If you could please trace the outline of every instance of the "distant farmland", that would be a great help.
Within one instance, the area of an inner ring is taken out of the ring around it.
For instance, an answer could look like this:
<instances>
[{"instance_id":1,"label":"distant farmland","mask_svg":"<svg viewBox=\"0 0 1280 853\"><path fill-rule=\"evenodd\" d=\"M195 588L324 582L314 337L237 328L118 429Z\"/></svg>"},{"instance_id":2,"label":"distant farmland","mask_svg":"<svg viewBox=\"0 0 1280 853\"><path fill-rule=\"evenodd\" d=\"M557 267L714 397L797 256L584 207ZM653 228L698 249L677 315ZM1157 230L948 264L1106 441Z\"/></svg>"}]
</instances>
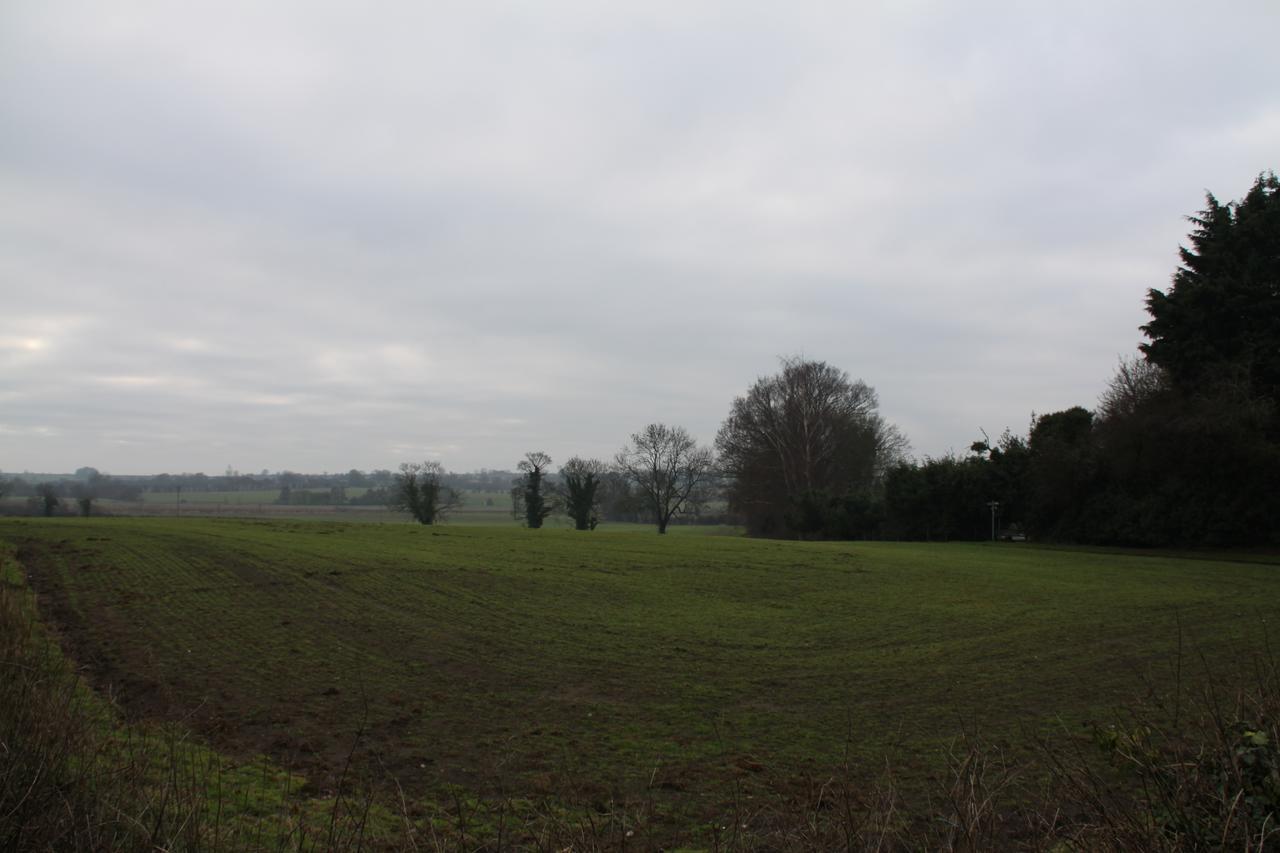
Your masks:
<instances>
[{"instance_id":1,"label":"distant farmland","mask_svg":"<svg viewBox=\"0 0 1280 853\"><path fill-rule=\"evenodd\" d=\"M360 505L321 502L290 504L278 504L280 489L253 490L221 491L145 492L138 501L100 500L94 504L94 512L101 515L308 519L371 522L409 521L408 516L378 504ZM519 524L511 512L511 498L508 492L474 492L465 493L464 504L452 513L451 521L460 524ZM362 497L368 490L361 486L344 489L345 498ZM299 493L313 492L318 496L328 496L328 490L297 489ZM548 519L548 525L569 525L562 517ZM9 503L16 507L21 503L21 499L10 499Z\"/></svg>"},{"instance_id":2,"label":"distant farmland","mask_svg":"<svg viewBox=\"0 0 1280 853\"><path fill-rule=\"evenodd\" d=\"M723 537L456 526L360 525L319 522L107 518L0 521L0 538L13 549L86 676L133 716L181 721L229 755L265 754L309 778L314 791L333 790L350 756L366 777L394 778L410 802L504 797L587 805L649 797L675 833L722 811L725 801L764 789L803 785L850 761L871 776L889 755L910 787L938 769L940 751L966 729L1018 749L1030 734L1096 719L1150 683L1170 683L1180 644L1186 652L1185 678L1259 647L1261 630L1280 613L1280 572L1271 564L985 545L772 542Z\"/></svg>"},{"instance_id":3,"label":"distant farmland","mask_svg":"<svg viewBox=\"0 0 1280 853\"><path fill-rule=\"evenodd\" d=\"M173 505L180 499L182 503L203 504L211 503L230 504L241 504L274 503L279 496L280 488L268 489L213 491L203 491L187 490L180 493L176 491L164 492L143 492L142 503ZM348 495L353 497L366 491L366 489L350 489Z\"/></svg>"}]
</instances>

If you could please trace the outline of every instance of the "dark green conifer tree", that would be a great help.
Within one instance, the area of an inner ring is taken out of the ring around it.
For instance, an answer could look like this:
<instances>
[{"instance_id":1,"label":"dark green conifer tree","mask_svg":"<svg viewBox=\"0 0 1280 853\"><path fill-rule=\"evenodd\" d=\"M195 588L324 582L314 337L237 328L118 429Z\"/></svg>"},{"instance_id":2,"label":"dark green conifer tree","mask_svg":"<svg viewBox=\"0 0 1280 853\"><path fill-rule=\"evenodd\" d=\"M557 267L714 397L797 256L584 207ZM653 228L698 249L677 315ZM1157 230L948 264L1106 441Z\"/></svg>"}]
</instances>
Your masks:
<instances>
[{"instance_id":1,"label":"dark green conifer tree","mask_svg":"<svg viewBox=\"0 0 1280 853\"><path fill-rule=\"evenodd\" d=\"M1184 392L1201 390L1228 382L1243 383L1253 395L1280 400L1280 182L1274 173L1260 175L1242 201L1223 204L1208 193L1206 209L1188 219L1194 224L1189 246L1180 247L1181 263L1167 292L1151 289L1146 300L1152 320L1140 328L1151 341L1140 347L1149 361L1165 369L1175 387Z\"/></svg>"}]
</instances>

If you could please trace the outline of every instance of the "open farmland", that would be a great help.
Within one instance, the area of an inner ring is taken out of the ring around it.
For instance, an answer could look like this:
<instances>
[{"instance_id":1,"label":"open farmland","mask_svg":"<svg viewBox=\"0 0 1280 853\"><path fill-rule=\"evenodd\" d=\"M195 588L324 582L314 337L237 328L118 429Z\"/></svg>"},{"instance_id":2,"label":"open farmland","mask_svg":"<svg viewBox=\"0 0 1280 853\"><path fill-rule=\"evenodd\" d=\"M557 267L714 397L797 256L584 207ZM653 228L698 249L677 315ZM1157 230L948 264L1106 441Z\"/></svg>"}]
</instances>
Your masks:
<instances>
[{"instance_id":1,"label":"open farmland","mask_svg":"<svg viewBox=\"0 0 1280 853\"><path fill-rule=\"evenodd\" d=\"M406 520L406 515L380 504L359 504L312 502L292 504L278 504L279 489L265 490L221 491L145 492L139 500L102 499L94 503L95 514L114 516L213 518L252 518L286 520L328 520L346 522L393 522ZM465 492L463 504L450 514L449 522L461 524L492 524L514 526L520 524L512 515L510 494L506 492ZM9 498L6 503L16 515L25 505L25 499ZM362 487L351 487L344 490L347 498L360 497L369 490ZM570 522L559 515L547 521L549 526L570 526ZM315 494L327 497L329 492L313 490ZM0 509L5 506L6 500L0 500Z\"/></svg>"},{"instance_id":2,"label":"open farmland","mask_svg":"<svg viewBox=\"0 0 1280 853\"><path fill-rule=\"evenodd\" d=\"M279 488L265 489L222 491L201 491L189 489L181 493L174 491L161 492L149 491L142 494L141 499L143 503L173 506L180 500L182 504L224 504L241 505L274 503L280 495ZM352 489L352 497L357 490Z\"/></svg>"},{"instance_id":3,"label":"open farmland","mask_svg":"<svg viewBox=\"0 0 1280 853\"><path fill-rule=\"evenodd\" d=\"M1187 672L1251 653L1280 608L1280 574L1273 564L1041 549L1017 546L778 542L646 533L232 520L110 519L0 520L0 538L13 547L73 658L132 715L181 720L229 754L265 754L307 776L318 791L333 789L350 752L364 770L394 776L410 800L452 795L554 797L575 803L598 803L652 792L676 822L698 818L731 795L723 782L787 784L831 772L849 749L855 764L873 769L890 753L908 777L936 769L939 751L965 727L1014 744L1060 720L1072 728L1133 695L1144 681L1171 680L1179 644L1196 655Z\"/></svg>"}]
</instances>

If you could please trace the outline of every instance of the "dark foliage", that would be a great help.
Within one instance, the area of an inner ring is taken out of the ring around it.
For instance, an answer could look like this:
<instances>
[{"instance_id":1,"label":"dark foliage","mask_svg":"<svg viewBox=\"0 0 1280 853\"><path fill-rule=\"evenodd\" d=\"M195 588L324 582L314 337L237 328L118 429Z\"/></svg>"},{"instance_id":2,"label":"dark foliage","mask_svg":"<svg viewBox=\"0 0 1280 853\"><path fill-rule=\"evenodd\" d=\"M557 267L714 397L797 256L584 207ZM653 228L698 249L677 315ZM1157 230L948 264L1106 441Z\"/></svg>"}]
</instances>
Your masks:
<instances>
[{"instance_id":1,"label":"dark foliage","mask_svg":"<svg viewBox=\"0 0 1280 853\"><path fill-rule=\"evenodd\" d=\"M433 461L421 463L405 463L401 465L389 495L388 505L394 510L406 512L421 524L430 525L444 519L449 511L462 504L462 493L443 482L445 472L441 463Z\"/></svg>"},{"instance_id":2,"label":"dark foliage","mask_svg":"<svg viewBox=\"0 0 1280 853\"><path fill-rule=\"evenodd\" d=\"M551 457L542 451L527 453L524 459L516 465L520 475L513 481L512 492L513 513L518 517L523 516L526 526L533 530L541 528L546 518L555 511L555 503L545 488L545 482L547 471L552 461Z\"/></svg>"},{"instance_id":3,"label":"dark foliage","mask_svg":"<svg viewBox=\"0 0 1280 853\"><path fill-rule=\"evenodd\" d=\"M605 464L595 459L585 460L574 456L560 470L562 499L561 504L565 513L572 519L576 530L594 530L599 520L598 496L606 469Z\"/></svg>"},{"instance_id":4,"label":"dark foliage","mask_svg":"<svg viewBox=\"0 0 1280 853\"><path fill-rule=\"evenodd\" d=\"M60 508L60 502L57 489L51 484L41 484L37 489L37 495L43 515L50 516L54 515Z\"/></svg>"},{"instance_id":5,"label":"dark foliage","mask_svg":"<svg viewBox=\"0 0 1280 853\"><path fill-rule=\"evenodd\" d=\"M1104 394L1086 448L1061 453L1060 462L1077 466L1065 483L1075 488L1072 508L1056 507L1037 518L1043 535L1061 539L1143 545L1240 545L1280 543L1280 424L1276 409L1280 388L1280 184L1274 174L1260 175L1242 201L1222 204L1209 194L1206 209L1190 219L1194 227L1168 292L1149 291L1147 303L1152 320L1141 329L1151 341L1141 346L1147 363L1123 362ZM1048 483L1036 486L1044 494Z\"/></svg>"},{"instance_id":6,"label":"dark foliage","mask_svg":"<svg viewBox=\"0 0 1280 853\"><path fill-rule=\"evenodd\" d=\"M1280 445L1267 437L1276 423L1273 403L1253 396L1236 384L1189 394L1169 387L1151 396L1126 415L1100 420L1094 430L1095 481L1091 510L1074 529L1064 528L1062 538L1139 545L1232 545L1273 543L1277 541L1280 500L1274 485L1280 481Z\"/></svg>"},{"instance_id":7,"label":"dark foliage","mask_svg":"<svg viewBox=\"0 0 1280 853\"><path fill-rule=\"evenodd\" d=\"M1191 246L1180 248L1181 262L1169 291L1149 290L1147 304L1152 320L1141 329L1151 341L1140 347L1150 362L1166 369L1175 387L1190 395L1226 381L1245 383L1251 395L1276 400L1280 395L1280 191L1280 180L1273 174L1260 175L1242 201L1222 205L1209 193L1205 210L1189 218L1196 228L1189 235Z\"/></svg>"},{"instance_id":8,"label":"dark foliage","mask_svg":"<svg viewBox=\"0 0 1280 853\"><path fill-rule=\"evenodd\" d=\"M1093 432L1093 413L1078 406L1034 418L1028 443L1029 452L1027 525L1030 532L1038 538L1059 540L1076 538L1075 533L1088 526L1092 494L1095 487L1097 465Z\"/></svg>"},{"instance_id":9,"label":"dark foliage","mask_svg":"<svg viewBox=\"0 0 1280 853\"><path fill-rule=\"evenodd\" d=\"M1146 359L1123 360L1092 413L1079 406L1034 418L1026 443L1005 436L997 447L975 442L973 457L936 459L892 469L885 485L886 532L905 538L974 538L975 520L986 500L1000 500L1003 525L1021 524L1031 536L1045 540L1148 546L1227 546L1280 544L1280 415L1280 182L1271 174L1260 176L1242 201L1222 205L1210 194L1206 209L1190 219L1194 226L1169 292L1149 291L1147 303L1152 320L1141 329L1151 340L1140 348Z\"/></svg>"},{"instance_id":10,"label":"dark foliage","mask_svg":"<svg viewBox=\"0 0 1280 853\"><path fill-rule=\"evenodd\" d=\"M902 463L891 469L885 481L885 501L889 535L894 538L936 541L985 539L990 536L989 511L985 503L991 498L985 487L984 461L977 457L961 458L947 456L927 459L918 464Z\"/></svg>"}]
</instances>

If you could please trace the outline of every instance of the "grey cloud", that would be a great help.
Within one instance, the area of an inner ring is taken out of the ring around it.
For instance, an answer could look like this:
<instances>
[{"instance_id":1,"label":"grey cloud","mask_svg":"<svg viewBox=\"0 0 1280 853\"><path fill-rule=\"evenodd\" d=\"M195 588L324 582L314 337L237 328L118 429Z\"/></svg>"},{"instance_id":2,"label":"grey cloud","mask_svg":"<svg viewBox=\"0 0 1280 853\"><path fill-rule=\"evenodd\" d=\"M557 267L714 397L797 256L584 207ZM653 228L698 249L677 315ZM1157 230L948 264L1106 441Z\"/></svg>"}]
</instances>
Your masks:
<instances>
[{"instance_id":1,"label":"grey cloud","mask_svg":"<svg viewBox=\"0 0 1280 853\"><path fill-rule=\"evenodd\" d=\"M1030 412L1091 403L1122 353L1133 351L1146 288L1164 286L1205 186L1228 198L1241 194L1280 142L1273 4L904 4L387 4L97 4L16 2L6 8L0 48L0 292L0 469L63 469L86 463L113 470L389 467L405 458L439 453L452 468L510 465L526 449L607 455L648 420L679 421L710 441L733 396L791 352L827 359L878 387L885 416L903 426L920 454L966 446L979 429L1024 428Z\"/></svg>"}]
</instances>

